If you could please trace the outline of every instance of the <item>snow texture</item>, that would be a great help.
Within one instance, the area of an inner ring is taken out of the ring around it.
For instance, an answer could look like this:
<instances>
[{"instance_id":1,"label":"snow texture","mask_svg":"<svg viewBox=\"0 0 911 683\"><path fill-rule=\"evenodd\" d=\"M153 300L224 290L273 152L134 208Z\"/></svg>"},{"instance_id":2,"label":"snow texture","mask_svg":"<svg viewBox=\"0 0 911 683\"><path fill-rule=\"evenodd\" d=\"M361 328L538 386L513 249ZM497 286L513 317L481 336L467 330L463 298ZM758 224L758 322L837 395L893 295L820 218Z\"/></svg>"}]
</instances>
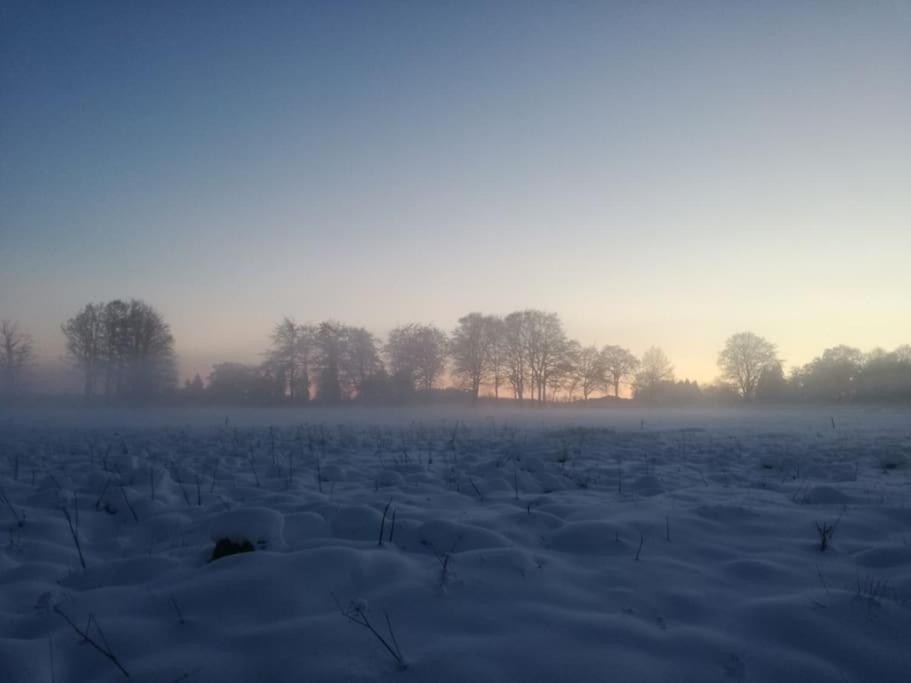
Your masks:
<instances>
[{"instance_id":1,"label":"snow texture","mask_svg":"<svg viewBox=\"0 0 911 683\"><path fill-rule=\"evenodd\" d=\"M255 681L911 681L911 413L904 409L741 410L664 412L625 409L447 413L404 409L385 411L63 411L0 416L0 682L120 681ZM210 560L221 538L251 543L256 550ZM820 550L821 529L832 528L827 549Z\"/></svg>"}]
</instances>

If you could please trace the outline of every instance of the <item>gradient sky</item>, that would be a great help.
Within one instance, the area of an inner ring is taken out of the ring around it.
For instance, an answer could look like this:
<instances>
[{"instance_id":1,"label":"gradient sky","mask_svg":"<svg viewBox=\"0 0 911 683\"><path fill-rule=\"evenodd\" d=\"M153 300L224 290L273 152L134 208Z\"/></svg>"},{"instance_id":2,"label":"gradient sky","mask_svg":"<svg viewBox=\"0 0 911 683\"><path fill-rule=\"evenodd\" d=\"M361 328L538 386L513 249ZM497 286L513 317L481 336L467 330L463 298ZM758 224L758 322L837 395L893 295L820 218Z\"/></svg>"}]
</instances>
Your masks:
<instances>
[{"instance_id":1,"label":"gradient sky","mask_svg":"<svg viewBox=\"0 0 911 683\"><path fill-rule=\"evenodd\" d=\"M789 365L805 363L827 346L845 342L865 349L911 342L911 0L839 2L308 2L47 3L5 0L0 6L0 317L16 319L36 337L42 358L53 362L63 354L59 324L88 301L135 296L154 304L172 325L185 374L214 360L256 361L274 321L287 314L306 321L332 317L384 334L399 322L426 321L450 328L463 312L541 308L560 312L569 334L585 343L664 347L682 377L714 379L716 354L729 334L749 328L775 342Z\"/></svg>"}]
</instances>

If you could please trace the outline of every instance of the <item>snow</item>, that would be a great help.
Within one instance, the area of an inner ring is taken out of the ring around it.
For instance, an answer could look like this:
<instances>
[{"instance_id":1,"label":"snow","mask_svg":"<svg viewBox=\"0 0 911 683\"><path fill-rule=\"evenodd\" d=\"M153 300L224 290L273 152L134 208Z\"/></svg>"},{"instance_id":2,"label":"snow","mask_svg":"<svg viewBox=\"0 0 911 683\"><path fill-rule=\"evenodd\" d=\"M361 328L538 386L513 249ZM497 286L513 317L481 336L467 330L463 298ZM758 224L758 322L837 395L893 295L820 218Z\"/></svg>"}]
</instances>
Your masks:
<instances>
[{"instance_id":1,"label":"snow","mask_svg":"<svg viewBox=\"0 0 911 683\"><path fill-rule=\"evenodd\" d=\"M633 409L504 411L483 407L476 411L402 408L391 410L19 410L0 418L0 681L124 681L119 665L136 681L801 681L911 681L911 411L904 408L851 408L649 411ZM210 561L216 540L249 541L256 550ZM834 526L830 548L820 551L816 525ZM83 569L64 509L73 521L85 562ZM88 633L98 649L78 635L73 625Z\"/></svg>"}]
</instances>

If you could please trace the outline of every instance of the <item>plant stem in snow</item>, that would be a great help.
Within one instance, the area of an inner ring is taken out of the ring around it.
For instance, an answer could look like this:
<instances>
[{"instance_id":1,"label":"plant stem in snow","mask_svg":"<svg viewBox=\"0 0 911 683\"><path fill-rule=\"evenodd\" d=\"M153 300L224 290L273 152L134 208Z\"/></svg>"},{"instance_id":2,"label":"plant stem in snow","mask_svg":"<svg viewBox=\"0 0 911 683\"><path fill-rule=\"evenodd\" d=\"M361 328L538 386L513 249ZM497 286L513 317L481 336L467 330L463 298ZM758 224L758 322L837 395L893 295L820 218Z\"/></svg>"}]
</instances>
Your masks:
<instances>
[{"instance_id":1,"label":"plant stem in snow","mask_svg":"<svg viewBox=\"0 0 911 683\"><path fill-rule=\"evenodd\" d=\"M337 598L332 595L342 615L351 622L368 629L372 634L383 646L395 660L399 670L404 670L408 667L403 656L392 627L391 620L386 610L383 611L391 643L374 628L367 615L364 607L352 601L347 609L342 608Z\"/></svg>"},{"instance_id":2,"label":"plant stem in snow","mask_svg":"<svg viewBox=\"0 0 911 683\"><path fill-rule=\"evenodd\" d=\"M0 488L0 500L7 506L16 522L17 527L22 528L25 523L25 513L20 514L13 506L10 500L1 486Z\"/></svg>"},{"instance_id":3,"label":"plant stem in snow","mask_svg":"<svg viewBox=\"0 0 911 683\"><path fill-rule=\"evenodd\" d=\"M124 488L123 485L120 485L120 489L124 500L133 517L135 522L138 523L139 519L137 514L131 504Z\"/></svg>"},{"instance_id":4,"label":"plant stem in snow","mask_svg":"<svg viewBox=\"0 0 911 683\"><path fill-rule=\"evenodd\" d=\"M102 638L105 642L101 644L92 638L88 633L88 629L84 630L80 629L59 607L55 605L53 610L70 625L73 630L78 634L96 650L111 661L126 678L131 677L127 671L112 652L99 626L99 632ZM89 625L94 619L94 623L99 624L90 614Z\"/></svg>"},{"instance_id":5,"label":"plant stem in snow","mask_svg":"<svg viewBox=\"0 0 911 683\"><path fill-rule=\"evenodd\" d=\"M83 569L86 569L86 563L82 552L81 545L78 534L79 515L78 514L78 500L74 492L74 499L75 521L65 506L61 508L66 520L79 557L80 563Z\"/></svg>"},{"instance_id":6,"label":"plant stem in snow","mask_svg":"<svg viewBox=\"0 0 911 683\"><path fill-rule=\"evenodd\" d=\"M185 624L185 620L181 610L176 600L173 596L170 596L170 601L174 608L177 614L178 618L178 622L181 624Z\"/></svg>"},{"instance_id":7,"label":"plant stem in snow","mask_svg":"<svg viewBox=\"0 0 911 683\"><path fill-rule=\"evenodd\" d=\"M383 546L383 540L385 528L385 522L388 511L392 501L391 498L384 508L382 516L378 539L378 546Z\"/></svg>"}]
</instances>

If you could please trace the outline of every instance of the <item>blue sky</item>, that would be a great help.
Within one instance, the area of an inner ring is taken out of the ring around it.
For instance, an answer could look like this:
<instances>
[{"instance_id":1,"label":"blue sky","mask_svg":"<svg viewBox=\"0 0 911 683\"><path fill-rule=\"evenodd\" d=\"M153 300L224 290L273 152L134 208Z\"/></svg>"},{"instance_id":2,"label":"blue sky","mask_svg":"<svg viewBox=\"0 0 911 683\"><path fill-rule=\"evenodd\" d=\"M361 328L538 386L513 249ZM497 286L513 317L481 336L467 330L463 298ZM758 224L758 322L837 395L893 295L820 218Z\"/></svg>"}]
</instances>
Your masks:
<instances>
[{"instance_id":1,"label":"blue sky","mask_svg":"<svg viewBox=\"0 0 911 683\"><path fill-rule=\"evenodd\" d=\"M222 359L255 360L274 321L286 314L313 321L330 316L383 333L399 322L431 321L448 328L469 310L500 312L531 306L559 311L570 334L585 342L664 347L681 375L711 380L717 351L728 334L749 328L777 342L786 361L800 364L828 345L887 346L911 341L911 125L911 2L695 2L39 3L12 1L0 9L0 316L16 319L36 336L43 359L63 354L59 324L87 301L136 295L159 308L172 325L187 373Z\"/></svg>"}]
</instances>

